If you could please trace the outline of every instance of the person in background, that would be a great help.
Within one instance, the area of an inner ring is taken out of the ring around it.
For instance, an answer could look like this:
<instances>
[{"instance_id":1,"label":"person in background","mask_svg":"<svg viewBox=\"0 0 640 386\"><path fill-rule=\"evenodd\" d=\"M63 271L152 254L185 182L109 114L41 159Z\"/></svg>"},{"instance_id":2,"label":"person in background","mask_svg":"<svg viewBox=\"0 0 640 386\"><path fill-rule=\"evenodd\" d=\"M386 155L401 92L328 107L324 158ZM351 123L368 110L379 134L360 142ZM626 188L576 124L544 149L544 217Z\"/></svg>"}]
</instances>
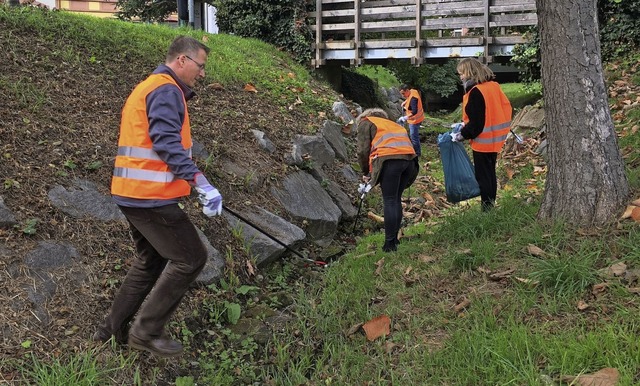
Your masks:
<instances>
[{"instance_id":1,"label":"person in background","mask_svg":"<svg viewBox=\"0 0 640 386\"><path fill-rule=\"evenodd\" d=\"M403 215L401 202L402 192L415 181L419 170L414 160L417 156L405 128L388 119L387 113L381 109L375 108L366 110L356 118L357 136L357 149L358 159L363 175L363 181L370 186L380 183L383 198L384 214L385 241L382 248L384 252L396 251L399 243L397 236L400 229Z\"/></svg>"},{"instance_id":2,"label":"person in background","mask_svg":"<svg viewBox=\"0 0 640 386\"><path fill-rule=\"evenodd\" d=\"M179 198L190 195L191 187L195 187L205 214L211 216L222 212L222 198L218 190L210 184L191 159L192 147L189 115L186 102L195 95L192 89L199 78L204 78L209 48L197 40L181 35L171 43L166 56L165 64L158 66L148 78L136 86L126 101L122 111L118 148L111 186L112 197L128 221L138 256L133 262L115 298L108 314L93 336L94 341L105 342L114 337L117 343L127 343L134 349L145 350L160 357L172 357L183 353L182 345L169 337L165 327L185 294L207 262L207 251L189 217L178 205Z\"/></svg>"},{"instance_id":3,"label":"person in background","mask_svg":"<svg viewBox=\"0 0 640 386\"><path fill-rule=\"evenodd\" d=\"M460 131L451 134L453 141L461 141L469 138L472 150L476 178L480 188L482 210L487 211L493 208L497 193L497 183L496 170L497 156L504 144L510 129L512 114L511 104L497 82L493 81L495 75L489 67L474 58L465 58L458 63L457 70L463 85L465 92L462 103L462 115L463 125Z\"/></svg>"},{"instance_id":4,"label":"person in background","mask_svg":"<svg viewBox=\"0 0 640 386\"><path fill-rule=\"evenodd\" d=\"M406 99L402 103L403 114L396 122L402 125L408 122L409 126L410 139L417 156L420 157L421 153L421 149L419 133L420 126L424 119L423 103L420 92L416 89L405 84L400 87L400 93Z\"/></svg>"}]
</instances>

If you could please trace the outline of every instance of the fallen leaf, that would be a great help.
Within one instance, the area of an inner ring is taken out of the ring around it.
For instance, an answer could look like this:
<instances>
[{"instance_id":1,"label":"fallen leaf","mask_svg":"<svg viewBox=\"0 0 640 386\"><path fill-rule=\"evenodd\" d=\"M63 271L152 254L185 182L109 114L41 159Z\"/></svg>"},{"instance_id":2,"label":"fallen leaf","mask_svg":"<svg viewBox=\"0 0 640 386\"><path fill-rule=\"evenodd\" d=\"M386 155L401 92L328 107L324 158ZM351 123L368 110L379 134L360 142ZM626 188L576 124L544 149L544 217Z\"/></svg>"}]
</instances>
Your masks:
<instances>
[{"instance_id":1,"label":"fallen leaf","mask_svg":"<svg viewBox=\"0 0 640 386\"><path fill-rule=\"evenodd\" d=\"M511 276L511 274L515 272L515 269L511 269L504 271L495 273L490 275L489 278L491 280L497 281L507 277Z\"/></svg>"},{"instance_id":2,"label":"fallen leaf","mask_svg":"<svg viewBox=\"0 0 640 386\"><path fill-rule=\"evenodd\" d=\"M384 257L374 264L377 266L377 267L374 274L377 276L379 276L381 273L384 263Z\"/></svg>"},{"instance_id":3,"label":"fallen leaf","mask_svg":"<svg viewBox=\"0 0 640 386\"><path fill-rule=\"evenodd\" d=\"M604 368L592 374L586 374L578 376L562 376L561 379L563 382L570 383L574 385L585 386L614 386L617 384L619 377L619 371L614 368Z\"/></svg>"},{"instance_id":4,"label":"fallen leaf","mask_svg":"<svg viewBox=\"0 0 640 386\"><path fill-rule=\"evenodd\" d=\"M394 348L398 347L398 345L390 341L386 341L384 347L385 351L387 354L391 354L394 349Z\"/></svg>"},{"instance_id":5,"label":"fallen leaf","mask_svg":"<svg viewBox=\"0 0 640 386\"><path fill-rule=\"evenodd\" d=\"M506 168L506 174L508 179L511 180L513 177L515 173L515 170L510 168Z\"/></svg>"},{"instance_id":6,"label":"fallen leaf","mask_svg":"<svg viewBox=\"0 0 640 386\"><path fill-rule=\"evenodd\" d=\"M220 91L220 90L224 90L224 86L222 84L215 82L216 83L212 83L207 86L209 88Z\"/></svg>"},{"instance_id":7,"label":"fallen leaf","mask_svg":"<svg viewBox=\"0 0 640 386\"><path fill-rule=\"evenodd\" d=\"M541 257L545 255L545 252L540 248L532 244L528 244L527 249L528 253L534 256L538 256Z\"/></svg>"},{"instance_id":8,"label":"fallen leaf","mask_svg":"<svg viewBox=\"0 0 640 386\"><path fill-rule=\"evenodd\" d=\"M438 258L433 256L427 255L420 255L419 260L425 263L431 263L436 261L437 259Z\"/></svg>"},{"instance_id":9,"label":"fallen leaf","mask_svg":"<svg viewBox=\"0 0 640 386\"><path fill-rule=\"evenodd\" d=\"M353 256L354 259L375 254L375 251L370 251L359 255Z\"/></svg>"},{"instance_id":10,"label":"fallen leaf","mask_svg":"<svg viewBox=\"0 0 640 386\"><path fill-rule=\"evenodd\" d=\"M608 286L608 284L606 283L601 283L593 285L592 289L592 293L593 295L597 295L605 292L605 291Z\"/></svg>"},{"instance_id":11,"label":"fallen leaf","mask_svg":"<svg viewBox=\"0 0 640 386\"><path fill-rule=\"evenodd\" d=\"M516 276L517 277L513 277L518 281L528 285L535 286L539 284L539 282L537 281L525 278L521 278Z\"/></svg>"},{"instance_id":12,"label":"fallen leaf","mask_svg":"<svg viewBox=\"0 0 640 386\"><path fill-rule=\"evenodd\" d=\"M246 83L243 89L245 91L257 93L258 92L254 85L251 83Z\"/></svg>"},{"instance_id":13,"label":"fallen leaf","mask_svg":"<svg viewBox=\"0 0 640 386\"><path fill-rule=\"evenodd\" d=\"M632 211L631 213L631 217L634 221L639 222L640 222L640 207L635 207Z\"/></svg>"},{"instance_id":14,"label":"fallen leaf","mask_svg":"<svg viewBox=\"0 0 640 386\"><path fill-rule=\"evenodd\" d=\"M583 311L589 308L590 307L587 303L582 300L579 300L577 305L577 309L580 311Z\"/></svg>"},{"instance_id":15,"label":"fallen leaf","mask_svg":"<svg viewBox=\"0 0 640 386\"><path fill-rule=\"evenodd\" d=\"M622 214L621 219L626 219L631 217L632 213L632 212L637 206L632 205L628 205L626 208L625 212Z\"/></svg>"},{"instance_id":16,"label":"fallen leaf","mask_svg":"<svg viewBox=\"0 0 640 386\"><path fill-rule=\"evenodd\" d=\"M636 206L640 206L640 198L639 198L635 200L630 204Z\"/></svg>"},{"instance_id":17,"label":"fallen leaf","mask_svg":"<svg viewBox=\"0 0 640 386\"><path fill-rule=\"evenodd\" d=\"M534 167L533 174L534 176L545 173L545 167L535 166Z\"/></svg>"},{"instance_id":18,"label":"fallen leaf","mask_svg":"<svg viewBox=\"0 0 640 386\"><path fill-rule=\"evenodd\" d=\"M349 329L346 333L347 338L348 337L356 333L363 325L362 321L361 323L358 323L350 328Z\"/></svg>"},{"instance_id":19,"label":"fallen leaf","mask_svg":"<svg viewBox=\"0 0 640 386\"><path fill-rule=\"evenodd\" d=\"M379 223L383 223L384 221L384 217L382 217L370 211L367 213L367 217L370 219Z\"/></svg>"},{"instance_id":20,"label":"fallen leaf","mask_svg":"<svg viewBox=\"0 0 640 386\"><path fill-rule=\"evenodd\" d=\"M469 299L465 298L464 299L454 306L454 310L457 314L458 313L462 311L468 307L471 303L471 302Z\"/></svg>"},{"instance_id":21,"label":"fallen leaf","mask_svg":"<svg viewBox=\"0 0 640 386\"><path fill-rule=\"evenodd\" d=\"M293 73L291 72L290 72L286 75L290 78L293 79L297 76Z\"/></svg>"},{"instance_id":22,"label":"fallen leaf","mask_svg":"<svg viewBox=\"0 0 640 386\"><path fill-rule=\"evenodd\" d=\"M255 276L255 270L251 262L252 261L247 260L246 263L247 272L249 276Z\"/></svg>"},{"instance_id":23,"label":"fallen leaf","mask_svg":"<svg viewBox=\"0 0 640 386\"><path fill-rule=\"evenodd\" d=\"M608 272L612 274L614 276L621 276L625 273L627 269L627 265L623 262L619 262L615 264L614 264L609 267L608 268Z\"/></svg>"},{"instance_id":24,"label":"fallen leaf","mask_svg":"<svg viewBox=\"0 0 640 386\"><path fill-rule=\"evenodd\" d=\"M296 105L303 104L303 102L300 98L299 96L298 96L293 104L288 107L289 110L293 110L293 109Z\"/></svg>"},{"instance_id":25,"label":"fallen leaf","mask_svg":"<svg viewBox=\"0 0 640 386\"><path fill-rule=\"evenodd\" d=\"M413 268L410 266L405 270L404 275L404 276L408 276L410 272L411 272Z\"/></svg>"},{"instance_id":26,"label":"fallen leaf","mask_svg":"<svg viewBox=\"0 0 640 386\"><path fill-rule=\"evenodd\" d=\"M381 315L377 317L366 322L362 327L364 329L366 336L369 341L373 341L379 337L389 335L390 331L390 318L386 315Z\"/></svg>"}]
</instances>

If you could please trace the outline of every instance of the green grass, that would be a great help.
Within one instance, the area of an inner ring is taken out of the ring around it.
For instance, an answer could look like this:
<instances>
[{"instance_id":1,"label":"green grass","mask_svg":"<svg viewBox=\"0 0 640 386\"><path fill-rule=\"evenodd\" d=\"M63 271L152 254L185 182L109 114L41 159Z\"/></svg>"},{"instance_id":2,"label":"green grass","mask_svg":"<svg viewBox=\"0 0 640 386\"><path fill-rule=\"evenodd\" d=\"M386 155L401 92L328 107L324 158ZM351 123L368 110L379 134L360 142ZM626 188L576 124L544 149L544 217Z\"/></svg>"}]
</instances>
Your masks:
<instances>
[{"instance_id":1,"label":"green grass","mask_svg":"<svg viewBox=\"0 0 640 386\"><path fill-rule=\"evenodd\" d=\"M151 63L162 63L169 43L179 34L191 36L204 42L211 50L206 66L206 84L219 83L223 85L253 84L261 95L271 97L275 104L281 103L284 110L290 105L292 93L302 101L300 108L312 114L331 110L331 93L319 93L311 87L312 76L304 67L296 63L289 55L262 41L223 34L210 34L185 28L173 28L161 25L136 24L110 19L102 19L65 12L51 12L30 7L18 9L0 7L0 22L29 34L35 34L51 41L53 47L61 47L58 51L50 52L47 58L33 57L34 61L49 59L72 64L76 62L97 63L104 61L121 61L125 63L140 57ZM65 47L64 42L74 42Z\"/></svg>"},{"instance_id":2,"label":"green grass","mask_svg":"<svg viewBox=\"0 0 640 386\"><path fill-rule=\"evenodd\" d=\"M519 109L525 106L533 104L542 98L541 89L541 85L537 83L533 85L527 85L519 83L505 83L500 86L511 103L513 109Z\"/></svg>"},{"instance_id":3,"label":"green grass","mask_svg":"<svg viewBox=\"0 0 640 386\"><path fill-rule=\"evenodd\" d=\"M365 65L355 68L356 73L366 76L373 80L377 83L379 87L389 88L394 87L398 87L400 83L393 73L383 66L377 65Z\"/></svg>"},{"instance_id":4,"label":"green grass","mask_svg":"<svg viewBox=\"0 0 640 386\"><path fill-rule=\"evenodd\" d=\"M54 359L47 361L31 356L29 363L21 368L26 379L30 379L36 384L40 386L57 386L62 385L87 386L96 386L109 384L111 379L110 376L115 373L124 368L135 368L136 354L128 357L117 356L111 357L105 362L98 359L100 357L98 348L60 359ZM132 384L141 385L141 382L132 382ZM134 370L134 380L137 373Z\"/></svg>"}]
</instances>

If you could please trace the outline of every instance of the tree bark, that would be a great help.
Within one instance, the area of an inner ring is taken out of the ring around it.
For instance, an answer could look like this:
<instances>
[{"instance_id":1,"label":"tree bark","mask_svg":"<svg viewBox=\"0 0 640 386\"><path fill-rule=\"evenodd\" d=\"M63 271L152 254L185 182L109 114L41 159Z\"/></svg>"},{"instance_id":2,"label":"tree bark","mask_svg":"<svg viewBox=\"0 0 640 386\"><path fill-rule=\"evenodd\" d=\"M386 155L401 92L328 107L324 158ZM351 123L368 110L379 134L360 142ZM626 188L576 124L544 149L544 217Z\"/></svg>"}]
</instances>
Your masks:
<instances>
[{"instance_id":1,"label":"tree bark","mask_svg":"<svg viewBox=\"0 0 640 386\"><path fill-rule=\"evenodd\" d=\"M622 208L629 194L629 188L608 103L601 61L596 0L536 0L540 40L542 79L548 149L548 172L543 200L538 215L540 219L562 219L571 224L579 226L601 225L612 219Z\"/></svg>"}]
</instances>

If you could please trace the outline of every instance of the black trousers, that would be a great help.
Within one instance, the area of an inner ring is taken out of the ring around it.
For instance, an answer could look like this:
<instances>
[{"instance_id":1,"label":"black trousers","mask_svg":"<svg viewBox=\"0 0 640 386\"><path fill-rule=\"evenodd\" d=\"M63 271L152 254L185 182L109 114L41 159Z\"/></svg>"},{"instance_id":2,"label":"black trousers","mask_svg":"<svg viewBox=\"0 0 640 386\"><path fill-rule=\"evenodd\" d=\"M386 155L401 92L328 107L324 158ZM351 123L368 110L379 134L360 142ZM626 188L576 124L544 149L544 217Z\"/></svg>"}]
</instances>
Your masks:
<instances>
[{"instance_id":1,"label":"black trousers","mask_svg":"<svg viewBox=\"0 0 640 386\"><path fill-rule=\"evenodd\" d=\"M391 159L383 162L379 179L383 198L384 213L385 243L393 243L397 242L397 234L401 227L402 215L402 210L401 199L403 191L408 187L410 182L414 180L418 171L416 162L412 160Z\"/></svg>"},{"instance_id":2,"label":"black trousers","mask_svg":"<svg viewBox=\"0 0 640 386\"><path fill-rule=\"evenodd\" d=\"M473 151L473 158L474 162L475 176L480 188L482 206L483 210L490 209L495 203L497 192L497 182L496 171L497 153L488 153Z\"/></svg>"},{"instance_id":3,"label":"black trousers","mask_svg":"<svg viewBox=\"0 0 640 386\"><path fill-rule=\"evenodd\" d=\"M163 335L165 326L177 308L182 298L205 265L207 258L207 251L200 239L196 229L184 211L176 204L154 208L139 208L119 207L129 222L132 237L138 254L127 274L115 298L109 313L100 328L113 335L121 334L128 329L128 325L136 313L138 314L131 328L130 333L143 340L153 339Z\"/></svg>"}]
</instances>

